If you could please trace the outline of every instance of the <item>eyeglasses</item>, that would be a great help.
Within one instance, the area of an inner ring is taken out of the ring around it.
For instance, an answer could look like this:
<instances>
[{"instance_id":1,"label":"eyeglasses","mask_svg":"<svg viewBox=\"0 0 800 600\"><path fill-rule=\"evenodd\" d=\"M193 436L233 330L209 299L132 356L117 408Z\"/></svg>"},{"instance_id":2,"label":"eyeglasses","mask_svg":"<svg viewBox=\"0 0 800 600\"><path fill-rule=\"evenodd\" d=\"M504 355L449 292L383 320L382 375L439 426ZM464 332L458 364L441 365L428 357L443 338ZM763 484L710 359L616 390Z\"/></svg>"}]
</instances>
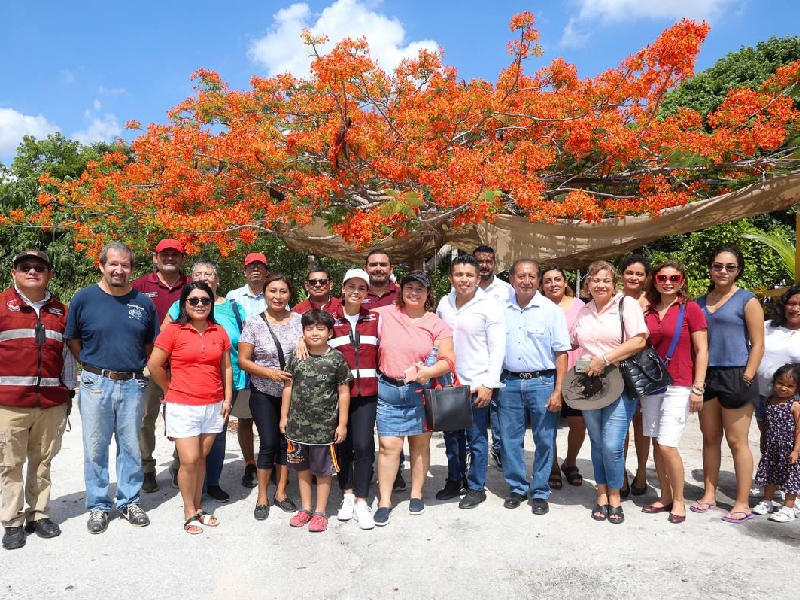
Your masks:
<instances>
[{"instance_id":1,"label":"eyeglasses","mask_svg":"<svg viewBox=\"0 0 800 600\"><path fill-rule=\"evenodd\" d=\"M308 285L313 287L318 286L324 286L328 284L329 280L330 279L310 279L308 280L307 281Z\"/></svg>"},{"instance_id":2,"label":"eyeglasses","mask_svg":"<svg viewBox=\"0 0 800 600\"><path fill-rule=\"evenodd\" d=\"M723 270L729 273L736 272L739 268L739 266L735 264L730 264L714 263L710 266L713 271L722 272Z\"/></svg>"},{"instance_id":3,"label":"eyeglasses","mask_svg":"<svg viewBox=\"0 0 800 600\"><path fill-rule=\"evenodd\" d=\"M211 299L207 297L193 297L187 299L188 304L194 307L200 305L205 306L209 306L211 303Z\"/></svg>"},{"instance_id":4,"label":"eyeglasses","mask_svg":"<svg viewBox=\"0 0 800 600\"><path fill-rule=\"evenodd\" d=\"M16 266L15 270L26 273L31 270L33 270L38 273L42 273L48 270L48 266L41 264L22 263Z\"/></svg>"},{"instance_id":5,"label":"eyeglasses","mask_svg":"<svg viewBox=\"0 0 800 600\"><path fill-rule=\"evenodd\" d=\"M679 283L683 280L683 276L679 274L669 276L660 274L656 276L656 281L659 283L665 283L668 281L671 283L675 284Z\"/></svg>"}]
</instances>

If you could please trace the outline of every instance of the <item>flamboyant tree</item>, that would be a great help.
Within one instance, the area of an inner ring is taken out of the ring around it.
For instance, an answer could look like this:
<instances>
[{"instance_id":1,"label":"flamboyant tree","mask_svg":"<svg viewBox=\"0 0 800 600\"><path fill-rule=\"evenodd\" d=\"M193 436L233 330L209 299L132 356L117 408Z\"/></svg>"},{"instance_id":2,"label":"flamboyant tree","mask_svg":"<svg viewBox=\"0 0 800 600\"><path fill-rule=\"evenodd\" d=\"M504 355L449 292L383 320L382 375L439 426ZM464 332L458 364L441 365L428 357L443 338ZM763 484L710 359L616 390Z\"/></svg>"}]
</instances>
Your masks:
<instances>
[{"instance_id":1,"label":"flamboyant tree","mask_svg":"<svg viewBox=\"0 0 800 600\"><path fill-rule=\"evenodd\" d=\"M533 222L565 218L591 222L606 217L650 213L729 190L777 169L796 169L796 155L781 146L800 120L791 97L800 82L800 60L781 68L758 89L736 88L706 117L684 108L666 117L658 115L664 95L692 76L695 60L709 26L684 19L616 67L591 78L579 78L576 67L559 58L533 74L524 71L525 60L541 53L532 15L524 12L511 19L510 65L499 73L496 82L460 79L455 68L443 65L441 56L424 50L388 75L371 59L365 39L344 40L325 55L317 52L324 39L305 32L305 41L315 57L307 80L284 74L269 78L253 77L249 91L231 90L216 73L201 69L194 74L196 93L170 111L168 125L151 124L132 142L130 155L114 152L91 164L79 179L67 183L43 176L38 213L15 211L1 217L7 221L31 221L43 227L72 228L79 246L94 254L107 237L123 237L129 232L168 232L183 239L191 249L213 242L225 253L239 239L248 243L263 231L285 236L320 216L332 230L359 248L418 229L431 230L494 219L500 212L528 216Z\"/></svg>"}]
</instances>

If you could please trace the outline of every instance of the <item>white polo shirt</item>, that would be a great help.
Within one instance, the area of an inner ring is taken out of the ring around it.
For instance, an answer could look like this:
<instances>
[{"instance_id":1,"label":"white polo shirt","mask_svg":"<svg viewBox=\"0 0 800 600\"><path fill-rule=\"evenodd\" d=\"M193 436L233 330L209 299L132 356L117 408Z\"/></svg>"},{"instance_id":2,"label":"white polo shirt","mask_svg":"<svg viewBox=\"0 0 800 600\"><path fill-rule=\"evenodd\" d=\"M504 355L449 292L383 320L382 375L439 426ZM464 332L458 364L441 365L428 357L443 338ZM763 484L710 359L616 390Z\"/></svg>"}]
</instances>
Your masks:
<instances>
[{"instance_id":1,"label":"white polo shirt","mask_svg":"<svg viewBox=\"0 0 800 600\"><path fill-rule=\"evenodd\" d=\"M504 307L507 301L514 296L514 289L510 284L502 280L495 275L491 284L484 289L482 289L483 292L498 302Z\"/></svg>"},{"instance_id":2,"label":"white polo shirt","mask_svg":"<svg viewBox=\"0 0 800 600\"><path fill-rule=\"evenodd\" d=\"M469 386L473 391L480 386L491 388L503 387L500 381L505 349L506 330L505 325L505 315L503 306L479 288L473 299L456 310L456 293L454 289L439 301L436 313L452 331L458 376L462 383Z\"/></svg>"}]
</instances>

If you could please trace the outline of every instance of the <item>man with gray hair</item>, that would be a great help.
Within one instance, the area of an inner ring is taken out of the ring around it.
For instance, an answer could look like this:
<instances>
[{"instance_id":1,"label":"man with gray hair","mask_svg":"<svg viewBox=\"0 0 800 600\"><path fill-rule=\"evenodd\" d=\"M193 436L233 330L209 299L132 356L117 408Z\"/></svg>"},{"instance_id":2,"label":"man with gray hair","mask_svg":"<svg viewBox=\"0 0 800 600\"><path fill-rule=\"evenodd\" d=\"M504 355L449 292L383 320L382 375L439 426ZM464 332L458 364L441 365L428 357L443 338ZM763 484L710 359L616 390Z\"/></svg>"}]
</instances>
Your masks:
<instances>
[{"instance_id":1,"label":"man with gray hair","mask_svg":"<svg viewBox=\"0 0 800 600\"><path fill-rule=\"evenodd\" d=\"M143 527L149 524L149 518L138 503L143 480L139 435L143 416L146 382L143 371L159 328L155 306L146 295L132 288L130 280L134 269L134 254L130 247L118 241L104 245L99 257L100 283L77 291L71 301L64 336L72 353L82 365L79 401L84 447L84 472L87 490L86 503L90 516L87 526L90 533L97 534L106 531L112 502L108 495L108 457L112 435L117 443L116 464L117 478L116 507L122 517L135 526Z\"/></svg>"}]
</instances>

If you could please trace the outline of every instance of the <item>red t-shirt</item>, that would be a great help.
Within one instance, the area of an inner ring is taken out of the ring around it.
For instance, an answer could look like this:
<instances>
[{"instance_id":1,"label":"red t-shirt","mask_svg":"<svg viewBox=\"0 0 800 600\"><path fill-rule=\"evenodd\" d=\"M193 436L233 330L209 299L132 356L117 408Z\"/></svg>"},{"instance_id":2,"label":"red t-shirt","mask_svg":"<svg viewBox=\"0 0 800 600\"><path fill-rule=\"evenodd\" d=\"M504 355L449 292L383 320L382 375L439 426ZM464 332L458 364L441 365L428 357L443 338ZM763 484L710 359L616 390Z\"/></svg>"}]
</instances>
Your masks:
<instances>
[{"instance_id":1,"label":"red t-shirt","mask_svg":"<svg viewBox=\"0 0 800 600\"><path fill-rule=\"evenodd\" d=\"M701 308L693 301L687 301L685 313L680 335L675 351L668 366L668 370L673 379L676 386L692 386L694 378L694 352L690 334L708 328ZM667 311L663 320L659 319L658 313L652 305L646 310L645 321L650 334L649 338L653 346L661 357L665 357L671 344L676 325L680 307L676 302Z\"/></svg>"},{"instance_id":2,"label":"red t-shirt","mask_svg":"<svg viewBox=\"0 0 800 600\"><path fill-rule=\"evenodd\" d=\"M342 307L342 303L340 299L331 296L326 304L321 309L330 314L333 314ZM291 311L301 315L315 308L309 299L307 299L294 306Z\"/></svg>"},{"instance_id":3,"label":"red t-shirt","mask_svg":"<svg viewBox=\"0 0 800 600\"><path fill-rule=\"evenodd\" d=\"M181 325L175 322L163 329L155 341L155 346L170 354L171 380L164 401L180 404L193 405L203 405L216 403L223 400L223 385L220 366L223 353L231 348L229 338L223 327L210 323L201 335L192 325Z\"/></svg>"},{"instance_id":4,"label":"red t-shirt","mask_svg":"<svg viewBox=\"0 0 800 600\"><path fill-rule=\"evenodd\" d=\"M155 306L159 324L161 324L173 303L180 299L183 286L192 280L183 273L172 288L166 286L159 278L157 272L153 271L136 279L132 283L132 287L148 296L153 302Z\"/></svg>"},{"instance_id":5,"label":"red t-shirt","mask_svg":"<svg viewBox=\"0 0 800 600\"><path fill-rule=\"evenodd\" d=\"M395 303L398 291L398 287L394 282L390 282L387 291L383 296L379 296L372 291L368 291L367 295L362 304L362 307L369 310L390 305Z\"/></svg>"}]
</instances>

